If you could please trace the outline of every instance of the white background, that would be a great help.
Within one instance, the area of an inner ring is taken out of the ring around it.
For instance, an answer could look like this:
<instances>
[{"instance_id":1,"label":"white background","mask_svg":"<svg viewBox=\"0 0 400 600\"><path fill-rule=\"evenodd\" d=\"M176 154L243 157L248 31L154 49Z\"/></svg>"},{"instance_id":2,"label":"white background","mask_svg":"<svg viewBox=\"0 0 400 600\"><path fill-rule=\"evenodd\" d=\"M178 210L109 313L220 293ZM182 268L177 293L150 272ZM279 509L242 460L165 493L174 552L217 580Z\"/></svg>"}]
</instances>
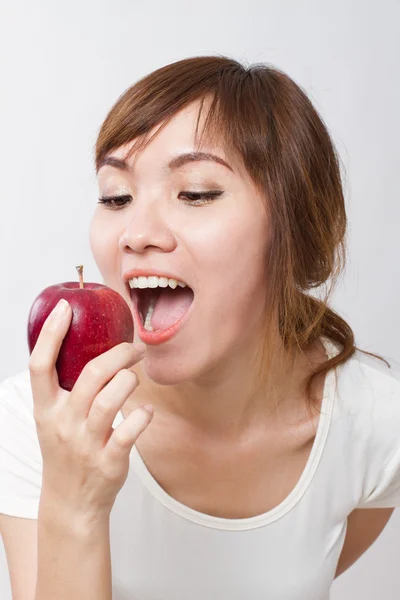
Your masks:
<instances>
[{"instance_id":1,"label":"white background","mask_svg":"<svg viewBox=\"0 0 400 600\"><path fill-rule=\"evenodd\" d=\"M358 346L399 362L400 284L398 260L400 213L399 190L400 158L398 143L400 131L400 3L396 0L369 2L364 0L308 1L294 0L248 1L156 2L73 0L67 2L0 0L0 55L1 67L0 122L1 206L0 229L1 290L0 299L0 380L27 368L28 354L26 330L28 312L36 295L53 283L76 280L75 264L84 264L85 281L102 281L89 249L88 226L98 198L93 163L93 147L102 119L120 94L142 76L163 65L190 56L220 53L248 63L267 62L281 68L306 89L328 126L348 173L345 187L349 222L349 263L331 303L354 329ZM400 594L400 518L396 511L380 538L353 567L333 583L332 600L396 600ZM5 557L0 542L0 598L10 599Z\"/></svg>"}]
</instances>

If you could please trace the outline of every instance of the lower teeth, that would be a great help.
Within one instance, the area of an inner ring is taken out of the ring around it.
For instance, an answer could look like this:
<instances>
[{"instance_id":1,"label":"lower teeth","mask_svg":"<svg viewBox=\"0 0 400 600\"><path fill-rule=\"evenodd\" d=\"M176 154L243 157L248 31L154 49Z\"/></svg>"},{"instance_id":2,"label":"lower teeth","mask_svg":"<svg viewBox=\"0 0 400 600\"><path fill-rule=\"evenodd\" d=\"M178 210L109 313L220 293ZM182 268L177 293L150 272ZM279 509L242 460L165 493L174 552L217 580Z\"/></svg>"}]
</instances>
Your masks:
<instances>
[{"instance_id":1,"label":"lower teeth","mask_svg":"<svg viewBox=\"0 0 400 600\"><path fill-rule=\"evenodd\" d=\"M151 300L150 305L148 309L146 318L144 324L144 329L148 331L154 331L154 330L151 324L151 321L155 306L156 300Z\"/></svg>"}]
</instances>

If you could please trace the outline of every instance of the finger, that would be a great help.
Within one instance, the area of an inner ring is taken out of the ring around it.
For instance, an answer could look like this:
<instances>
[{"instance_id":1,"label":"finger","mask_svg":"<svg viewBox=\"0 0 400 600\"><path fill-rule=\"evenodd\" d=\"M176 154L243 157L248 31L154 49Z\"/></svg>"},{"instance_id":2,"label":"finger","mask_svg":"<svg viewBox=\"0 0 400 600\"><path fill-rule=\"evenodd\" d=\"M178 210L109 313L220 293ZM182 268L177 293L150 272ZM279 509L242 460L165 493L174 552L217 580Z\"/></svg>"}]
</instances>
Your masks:
<instances>
[{"instance_id":1,"label":"finger","mask_svg":"<svg viewBox=\"0 0 400 600\"><path fill-rule=\"evenodd\" d=\"M103 447L105 443L109 438L112 425L118 412L132 393L138 386L140 382L136 373L127 369L121 369L113 378L97 395L92 404L86 422L86 429L92 440L97 442L99 446Z\"/></svg>"},{"instance_id":2,"label":"finger","mask_svg":"<svg viewBox=\"0 0 400 600\"><path fill-rule=\"evenodd\" d=\"M127 457L140 434L147 428L153 417L153 413L142 405L131 412L128 416L120 425L115 428L104 449L104 458L111 467L114 463L118 469L118 463ZM147 406L152 410L151 404Z\"/></svg>"},{"instance_id":3,"label":"finger","mask_svg":"<svg viewBox=\"0 0 400 600\"><path fill-rule=\"evenodd\" d=\"M100 392L112 379L120 369L125 369L137 363L143 358L143 354L138 351L132 343L123 342L96 357L87 363L80 374L75 384L68 401L70 418L75 422L87 419L90 409L95 398Z\"/></svg>"},{"instance_id":4,"label":"finger","mask_svg":"<svg viewBox=\"0 0 400 600\"><path fill-rule=\"evenodd\" d=\"M44 322L29 360L30 381L35 405L35 410L40 410L53 403L60 390L56 365L57 358L64 338L69 328L72 315L72 310L68 302L61 299L49 315Z\"/></svg>"}]
</instances>

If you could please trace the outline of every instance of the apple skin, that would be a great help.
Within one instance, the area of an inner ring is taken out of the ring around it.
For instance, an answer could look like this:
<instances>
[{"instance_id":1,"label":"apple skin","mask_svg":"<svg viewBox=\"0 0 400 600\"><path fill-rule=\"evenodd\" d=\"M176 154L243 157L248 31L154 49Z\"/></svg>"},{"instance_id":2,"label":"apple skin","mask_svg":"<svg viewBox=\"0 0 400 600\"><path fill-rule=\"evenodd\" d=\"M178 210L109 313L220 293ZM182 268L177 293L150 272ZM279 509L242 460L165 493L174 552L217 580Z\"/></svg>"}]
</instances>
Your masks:
<instances>
[{"instance_id":1,"label":"apple skin","mask_svg":"<svg viewBox=\"0 0 400 600\"><path fill-rule=\"evenodd\" d=\"M83 368L89 361L120 343L127 342L133 343L134 333L134 326L131 311L125 299L117 292L107 286L97 283L85 283L82 289L79 282L66 282L53 285L46 288L37 296L32 305L29 313L27 335L30 355L35 345L45 320L62 297L69 302L73 313L70 326L63 340L56 363L60 387L67 390L71 391Z\"/></svg>"}]
</instances>

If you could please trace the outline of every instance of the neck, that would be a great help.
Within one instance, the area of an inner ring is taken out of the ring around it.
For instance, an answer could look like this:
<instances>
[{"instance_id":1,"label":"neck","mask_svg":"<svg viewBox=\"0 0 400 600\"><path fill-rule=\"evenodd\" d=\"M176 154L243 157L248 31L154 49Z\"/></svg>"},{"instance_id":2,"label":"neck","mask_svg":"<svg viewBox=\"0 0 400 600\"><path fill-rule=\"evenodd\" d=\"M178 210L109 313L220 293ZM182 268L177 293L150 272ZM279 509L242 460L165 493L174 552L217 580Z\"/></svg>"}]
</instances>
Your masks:
<instances>
[{"instance_id":1,"label":"neck","mask_svg":"<svg viewBox=\"0 0 400 600\"><path fill-rule=\"evenodd\" d=\"M281 370L271 369L274 374L273 381L269 380L268 390L274 389L273 395L269 390L267 397L264 385L254 393L249 392L249 385L256 354L249 352L243 353L229 360L229 367L216 369L197 379L173 385L160 385L151 380L145 373L147 366L142 363L151 358L147 357L133 368L140 380L140 386L128 399L123 409L124 415L143 403L153 403L156 416L177 422L210 439L238 440L250 430L261 428L275 418L277 414L305 416L305 383L311 370L320 362L326 360L325 348L319 343L302 355L286 361L279 359Z\"/></svg>"}]
</instances>

